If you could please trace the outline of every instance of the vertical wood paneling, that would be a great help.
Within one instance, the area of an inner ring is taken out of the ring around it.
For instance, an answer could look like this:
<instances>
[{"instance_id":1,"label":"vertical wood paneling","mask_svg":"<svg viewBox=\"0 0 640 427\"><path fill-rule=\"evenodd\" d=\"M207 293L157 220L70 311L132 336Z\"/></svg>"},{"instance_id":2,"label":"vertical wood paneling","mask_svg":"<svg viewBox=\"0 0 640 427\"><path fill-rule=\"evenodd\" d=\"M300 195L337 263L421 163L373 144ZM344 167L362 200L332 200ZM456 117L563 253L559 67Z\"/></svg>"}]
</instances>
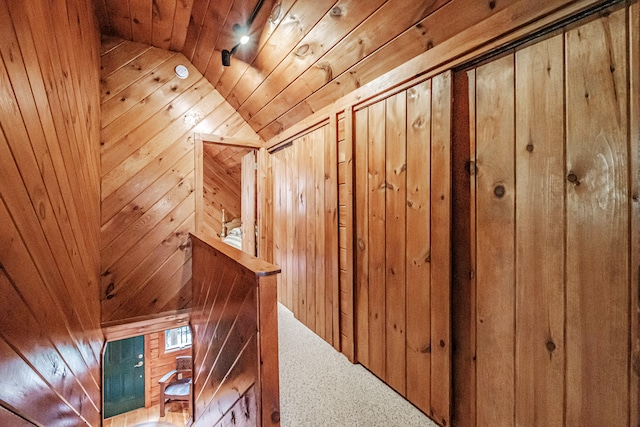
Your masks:
<instances>
[{"instance_id":1,"label":"vertical wood paneling","mask_svg":"<svg viewBox=\"0 0 640 427\"><path fill-rule=\"evenodd\" d=\"M303 154L302 164L304 168L305 190L305 199L306 233L305 246L306 266L305 270L306 274L306 279L305 283L306 291L306 320L305 324L312 330L316 330L316 314L315 310L316 304L316 270L318 266L316 263L316 233L315 229L316 217L316 204L315 193L316 185L314 172L316 164L315 160L316 138L315 131L307 135L304 148L301 147Z\"/></svg>"},{"instance_id":2,"label":"vertical wood paneling","mask_svg":"<svg viewBox=\"0 0 640 427\"><path fill-rule=\"evenodd\" d=\"M356 362L355 345L355 311L357 295L355 289L355 276L354 271L357 248L353 245L356 238L354 230L354 214L355 210L354 189L354 172L353 167L354 163L353 140L353 114L350 110L339 115L337 119L338 167L338 200L344 200L346 204L338 203L337 221L339 229L339 250L346 252L346 264L339 260L339 287L338 302L334 298L334 303L340 307L338 320L334 318L334 347L336 343L336 333L339 333L340 351L352 362Z\"/></svg>"},{"instance_id":3,"label":"vertical wood paneling","mask_svg":"<svg viewBox=\"0 0 640 427\"><path fill-rule=\"evenodd\" d=\"M367 142L368 152L368 196L367 219L369 231L368 241L377 243L370 245L368 249L369 279L368 293L369 297L369 328L368 332L369 348L369 363L367 367L381 378L386 378L385 365L385 350L386 346L385 335L386 302L385 283L385 250L386 244L382 236L386 236L385 231L386 212L385 205L386 186L385 163L385 117L386 111L384 102L380 102L368 107L369 119L369 137Z\"/></svg>"},{"instance_id":4,"label":"vertical wood paneling","mask_svg":"<svg viewBox=\"0 0 640 427\"><path fill-rule=\"evenodd\" d=\"M315 311L316 325L315 329L316 333L328 342L332 342L331 334L327 335L325 308L328 297L325 293L327 287L325 273L328 255L325 251L325 198L324 194L325 186L325 143L329 143L325 134L328 129L327 125L320 131L314 132L314 143L313 141L314 160L315 213L313 213L315 229L315 258L323 261L316 264L315 271ZM330 298L328 301L330 306L331 301ZM333 232L338 231L334 228ZM328 329L331 331L330 324Z\"/></svg>"},{"instance_id":5,"label":"vertical wood paneling","mask_svg":"<svg viewBox=\"0 0 640 427\"><path fill-rule=\"evenodd\" d=\"M307 235L307 183L306 176L308 169L305 165L305 149L308 149L308 136L306 135L299 139L293 144L295 156L295 162L298 166L298 172L296 176L298 192L297 199L297 220L296 227L297 233L296 246L298 273L298 301L297 305L298 311L294 313L297 319L306 324L307 314L307 267L306 247Z\"/></svg>"},{"instance_id":6,"label":"vertical wood paneling","mask_svg":"<svg viewBox=\"0 0 640 427\"><path fill-rule=\"evenodd\" d=\"M368 208L369 202L368 169L369 124L368 109L362 109L354 113L354 129L355 135L354 139L355 163L355 218L356 236L355 257L355 304L356 330L355 334L356 342L356 360L365 366L369 366L369 338L368 334L369 326L369 241Z\"/></svg>"},{"instance_id":7,"label":"vertical wood paneling","mask_svg":"<svg viewBox=\"0 0 640 427\"><path fill-rule=\"evenodd\" d=\"M324 150L324 173L319 177L325 182L321 184L324 188L324 214L325 250L325 279L326 286L324 298L326 302L324 311L326 330L326 341L333 343L334 348L340 351L340 303L339 254L340 248L338 220L337 216L339 207L338 198L338 159L337 154L338 148L336 122L334 118L329 126L325 126L323 137L324 141L321 145L320 149Z\"/></svg>"},{"instance_id":8,"label":"vertical wood paneling","mask_svg":"<svg viewBox=\"0 0 640 427\"><path fill-rule=\"evenodd\" d=\"M356 263L357 291L356 296L357 360L442 425L450 424L451 400L451 260L451 110L452 94L451 73L445 73L357 110L355 114L356 186L356 225L358 244ZM363 358L363 349L369 350ZM366 150L357 144L365 144Z\"/></svg>"},{"instance_id":9,"label":"vertical wood paneling","mask_svg":"<svg viewBox=\"0 0 640 427\"><path fill-rule=\"evenodd\" d=\"M627 108L627 71L625 29L625 9L620 10L566 32L566 117L567 123L566 158L567 238L566 329L567 373L566 422L571 425L590 423L597 424L626 424L629 420L627 371L629 340L628 240L629 236L628 197Z\"/></svg>"},{"instance_id":10,"label":"vertical wood paneling","mask_svg":"<svg viewBox=\"0 0 640 427\"><path fill-rule=\"evenodd\" d=\"M442 425L450 424L451 380L451 355L452 351L451 338L451 241L451 132L452 74L450 71L435 76L432 80L432 112L431 165L431 225L431 294L430 298L431 308L431 416Z\"/></svg>"},{"instance_id":11,"label":"vertical wood paneling","mask_svg":"<svg viewBox=\"0 0 640 427\"><path fill-rule=\"evenodd\" d=\"M431 248L430 216L431 212L430 198L431 190L431 79L407 90L407 201L406 224L406 366L415 368L407 376L407 398L424 412L430 412L431 388L424 385L431 383L431 345L430 306Z\"/></svg>"},{"instance_id":12,"label":"vertical wood paneling","mask_svg":"<svg viewBox=\"0 0 640 427\"><path fill-rule=\"evenodd\" d=\"M296 318L329 343L335 346L334 331L339 325L334 321L340 314L335 312L340 309L334 292L338 289L338 238L337 199L338 186L337 177L337 149L335 140L331 140L328 125L323 125L295 139L292 144L272 153L274 176L272 186L275 195L274 206L273 248L278 264L283 269L279 297L281 302L291 309Z\"/></svg>"},{"instance_id":13,"label":"vertical wood paneling","mask_svg":"<svg viewBox=\"0 0 640 427\"><path fill-rule=\"evenodd\" d=\"M507 56L477 68L476 77L476 89L477 175L477 228L476 233L478 258L477 267L477 396L492 396L477 403L477 425L513 424L514 420L514 340L515 336L514 311L515 296L513 255L514 251L515 200L514 141L514 73L513 56Z\"/></svg>"},{"instance_id":14,"label":"vertical wood paneling","mask_svg":"<svg viewBox=\"0 0 640 427\"><path fill-rule=\"evenodd\" d=\"M640 5L637 1L629 9L629 21L630 25L629 36L630 90L629 99L630 157L629 168L630 172L631 218L631 231L630 236L631 254L630 294L631 306L630 330L631 348L631 362L629 367L630 383L629 405L630 417L629 425L636 425L640 423L640 370L634 368L640 364L640 285L640 226L640 72Z\"/></svg>"},{"instance_id":15,"label":"vertical wood paneling","mask_svg":"<svg viewBox=\"0 0 640 427\"><path fill-rule=\"evenodd\" d=\"M565 304L564 285L564 157L563 88L563 37L559 35L516 52L515 98L516 130L515 151L516 173L516 322L516 425L561 425L563 421L563 407L565 348L564 343L564 308Z\"/></svg>"},{"instance_id":16,"label":"vertical wood paneling","mask_svg":"<svg viewBox=\"0 0 640 427\"><path fill-rule=\"evenodd\" d=\"M259 239L258 244L258 256L272 263L273 257L273 250L272 233L269 231L273 229L273 190L271 162L269 153L263 148L258 151L257 159L258 161L258 190L257 197L259 205L258 208L258 227L259 231L258 235Z\"/></svg>"},{"instance_id":17,"label":"vertical wood paneling","mask_svg":"<svg viewBox=\"0 0 640 427\"><path fill-rule=\"evenodd\" d=\"M99 36L90 1L68 0L53 4L37 1L27 3L0 1L0 154L0 286L3 297L0 303L0 344L3 385L0 389L1 425L99 425L101 401L100 378L100 354L103 338L99 325L99 306L95 297L99 279L99 162Z\"/></svg>"},{"instance_id":18,"label":"vertical wood paneling","mask_svg":"<svg viewBox=\"0 0 640 427\"><path fill-rule=\"evenodd\" d=\"M255 256L256 252L256 184L255 152L251 151L244 156L242 160L242 190L241 194L242 204L241 208L242 222L242 239L243 251Z\"/></svg>"},{"instance_id":19,"label":"vertical wood paneling","mask_svg":"<svg viewBox=\"0 0 640 427\"><path fill-rule=\"evenodd\" d=\"M384 223L385 229L385 295L385 360L386 382L402 395L406 395L406 227L406 184L407 178L406 125L407 121L406 104L406 92L403 91L386 99L385 169L386 180L385 205L386 210Z\"/></svg>"}]
</instances>

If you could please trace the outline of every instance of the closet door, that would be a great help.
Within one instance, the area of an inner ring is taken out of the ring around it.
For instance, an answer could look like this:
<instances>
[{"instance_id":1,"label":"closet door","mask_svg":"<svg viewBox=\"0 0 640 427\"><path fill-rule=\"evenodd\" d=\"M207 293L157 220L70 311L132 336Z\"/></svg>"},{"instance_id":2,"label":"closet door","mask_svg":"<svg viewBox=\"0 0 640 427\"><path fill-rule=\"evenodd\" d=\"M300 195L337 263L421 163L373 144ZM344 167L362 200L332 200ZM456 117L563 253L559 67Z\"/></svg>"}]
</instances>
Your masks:
<instances>
[{"instance_id":1,"label":"closet door","mask_svg":"<svg viewBox=\"0 0 640 427\"><path fill-rule=\"evenodd\" d=\"M573 25L550 37L472 70L474 117L477 174L475 178L476 312L476 425L630 425L637 402L637 375L632 374L631 339L638 326L632 322L632 311L638 310L630 260L638 246L632 240L631 157L639 141L630 141L629 86L638 97L637 86L629 85L629 41L638 48L628 31L627 11L620 7L604 15Z\"/></svg>"},{"instance_id":2,"label":"closet door","mask_svg":"<svg viewBox=\"0 0 640 427\"><path fill-rule=\"evenodd\" d=\"M356 256L356 346L357 360L439 423L450 423L451 342L450 337L450 230L451 178L450 161L451 73L444 73L409 89L360 107L354 113Z\"/></svg>"}]
</instances>

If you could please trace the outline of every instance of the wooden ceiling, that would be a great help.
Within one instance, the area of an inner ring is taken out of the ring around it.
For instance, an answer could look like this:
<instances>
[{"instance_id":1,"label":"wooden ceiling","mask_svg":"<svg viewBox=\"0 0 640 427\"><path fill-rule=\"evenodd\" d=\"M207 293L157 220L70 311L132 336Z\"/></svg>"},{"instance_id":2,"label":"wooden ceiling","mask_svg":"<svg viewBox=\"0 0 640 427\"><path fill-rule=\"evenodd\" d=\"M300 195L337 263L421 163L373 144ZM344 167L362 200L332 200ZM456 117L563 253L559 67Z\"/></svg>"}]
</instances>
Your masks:
<instances>
[{"instance_id":1,"label":"wooden ceiling","mask_svg":"<svg viewBox=\"0 0 640 427\"><path fill-rule=\"evenodd\" d=\"M438 28L448 26L446 20L460 14L460 0L265 0L252 26L253 40L240 48L232 58L230 67L222 67L221 50L231 48L237 43L232 28L235 23L244 24L259 0L94 0L96 13L103 33L183 53L265 141L339 98L425 51L441 41L442 35ZM483 0L476 3L469 12L481 15L480 8L494 13L509 3L498 0Z\"/></svg>"}]
</instances>

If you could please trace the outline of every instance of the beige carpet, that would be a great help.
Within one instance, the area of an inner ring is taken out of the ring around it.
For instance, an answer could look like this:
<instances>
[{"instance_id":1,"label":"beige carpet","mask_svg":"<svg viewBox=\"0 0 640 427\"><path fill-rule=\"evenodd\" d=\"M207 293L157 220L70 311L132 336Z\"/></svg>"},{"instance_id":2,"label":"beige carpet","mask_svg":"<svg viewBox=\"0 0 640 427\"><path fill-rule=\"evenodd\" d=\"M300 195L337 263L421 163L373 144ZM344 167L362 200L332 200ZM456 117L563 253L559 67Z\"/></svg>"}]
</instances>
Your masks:
<instances>
[{"instance_id":1,"label":"beige carpet","mask_svg":"<svg viewBox=\"0 0 640 427\"><path fill-rule=\"evenodd\" d=\"M438 426L411 404L360 365L353 365L341 354L294 318L291 312L279 303L279 347L281 414L281 427L315 427L326 426L337 427L416 426L434 427Z\"/></svg>"}]
</instances>

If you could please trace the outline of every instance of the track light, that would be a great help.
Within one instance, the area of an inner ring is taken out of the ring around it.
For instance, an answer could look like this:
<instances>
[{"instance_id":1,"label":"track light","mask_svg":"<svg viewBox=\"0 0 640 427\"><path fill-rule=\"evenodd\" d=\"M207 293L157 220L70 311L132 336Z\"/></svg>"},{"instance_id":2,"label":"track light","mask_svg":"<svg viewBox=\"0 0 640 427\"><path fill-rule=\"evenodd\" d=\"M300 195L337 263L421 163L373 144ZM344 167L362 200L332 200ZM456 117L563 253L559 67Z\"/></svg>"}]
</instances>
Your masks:
<instances>
[{"instance_id":1,"label":"track light","mask_svg":"<svg viewBox=\"0 0 640 427\"><path fill-rule=\"evenodd\" d=\"M263 4L263 0L259 0L252 12L249 18L244 25L234 24L232 28L237 38L239 38L239 42L230 50L222 50L221 54L222 56L222 65L226 67L226 66L230 66L231 60L231 56L235 54L239 46L246 44L250 41L249 31L252 24L256 16L260 10Z\"/></svg>"}]
</instances>

